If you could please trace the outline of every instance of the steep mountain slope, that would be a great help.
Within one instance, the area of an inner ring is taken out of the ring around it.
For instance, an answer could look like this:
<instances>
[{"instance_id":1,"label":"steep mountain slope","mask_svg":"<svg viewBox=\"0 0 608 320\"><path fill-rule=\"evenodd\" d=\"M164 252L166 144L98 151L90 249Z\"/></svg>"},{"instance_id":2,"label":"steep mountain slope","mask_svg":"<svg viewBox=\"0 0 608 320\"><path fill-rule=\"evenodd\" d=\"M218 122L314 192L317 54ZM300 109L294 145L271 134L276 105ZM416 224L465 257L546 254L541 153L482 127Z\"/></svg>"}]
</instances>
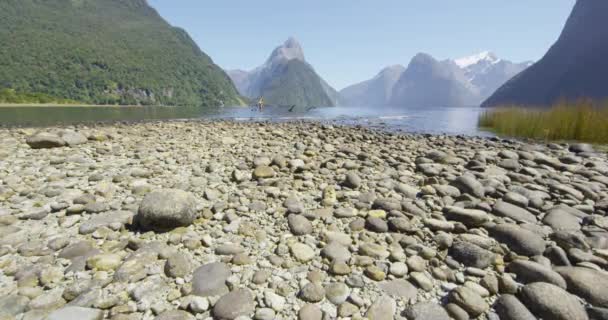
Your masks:
<instances>
[{"instance_id":1,"label":"steep mountain slope","mask_svg":"<svg viewBox=\"0 0 608 320\"><path fill-rule=\"evenodd\" d=\"M396 107L438 107L449 106L458 107L475 105L478 93L474 87L469 84L463 71L456 64L449 60L440 62L429 55L420 53L414 57L395 85L388 105Z\"/></svg>"},{"instance_id":2,"label":"steep mountain slope","mask_svg":"<svg viewBox=\"0 0 608 320\"><path fill-rule=\"evenodd\" d=\"M294 105L301 106L336 106L338 98L338 93L322 79L306 61L302 47L295 38L289 38L285 43L274 50L263 65L249 72L234 70L226 72L232 79L241 94L253 99L263 96L269 104L288 106Z\"/></svg>"},{"instance_id":3,"label":"steep mountain slope","mask_svg":"<svg viewBox=\"0 0 608 320\"><path fill-rule=\"evenodd\" d=\"M238 93L228 77L209 57L202 52L185 31L171 26L144 0L2 0L0 6L0 88L11 88L21 92L41 93L88 103L190 105L212 106L239 103Z\"/></svg>"},{"instance_id":4,"label":"steep mountain slope","mask_svg":"<svg viewBox=\"0 0 608 320\"><path fill-rule=\"evenodd\" d=\"M340 91L343 106L365 106L369 107L378 106L384 106L388 104L392 95L393 88L405 70L405 67L398 65L394 65L384 69L372 79L347 87Z\"/></svg>"},{"instance_id":5,"label":"steep mountain slope","mask_svg":"<svg viewBox=\"0 0 608 320\"><path fill-rule=\"evenodd\" d=\"M483 103L484 107L507 105L548 106L562 98L571 100L581 98L608 99L608 86L605 81L608 70L608 20L605 16L608 12L608 1L602 0L578 0L559 38L542 59L506 83Z\"/></svg>"}]
</instances>

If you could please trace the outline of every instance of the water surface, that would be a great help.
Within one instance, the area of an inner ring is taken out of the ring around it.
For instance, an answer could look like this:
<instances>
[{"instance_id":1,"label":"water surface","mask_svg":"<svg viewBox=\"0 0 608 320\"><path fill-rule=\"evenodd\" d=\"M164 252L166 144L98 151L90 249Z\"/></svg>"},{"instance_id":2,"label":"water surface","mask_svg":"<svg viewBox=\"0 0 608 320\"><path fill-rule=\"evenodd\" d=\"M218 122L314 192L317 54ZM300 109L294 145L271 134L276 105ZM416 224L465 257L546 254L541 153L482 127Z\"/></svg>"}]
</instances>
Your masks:
<instances>
[{"instance_id":1,"label":"water surface","mask_svg":"<svg viewBox=\"0 0 608 320\"><path fill-rule=\"evenodd\" d=\"M405 108L401 109L369 108L358 108L340 107L290 110L286 108L267 108L262 112L249 108L232 108L210 109L175 107L2 107L0 111L0 125L11 126L50 126L60 124L68 124L98 122L164 120L173 119L229 119L237 121L318 121L330 123L350 125L357 125L394 131L475 135L490 135L477 129L477 119L482 110L478 108Z\"/></svg>"}]
</instances>

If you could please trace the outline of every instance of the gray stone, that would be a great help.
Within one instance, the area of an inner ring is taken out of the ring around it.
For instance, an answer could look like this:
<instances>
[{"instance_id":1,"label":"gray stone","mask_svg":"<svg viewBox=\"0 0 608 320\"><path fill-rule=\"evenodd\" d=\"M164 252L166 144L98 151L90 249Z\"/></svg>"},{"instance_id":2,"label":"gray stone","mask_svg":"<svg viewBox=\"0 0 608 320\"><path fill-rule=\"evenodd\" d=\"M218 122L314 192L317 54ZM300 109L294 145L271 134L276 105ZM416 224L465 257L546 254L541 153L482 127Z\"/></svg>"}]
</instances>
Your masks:
<instances>
[{"instance_id":1,"label":"gray stone","mask_svg":"<svg viewBox=\"0 0 608 320\"><path fill-rule=\"evenodd\" d=\"M301 320L322 320L323 316L323 312L316 305L312 304L306 304L299 310L298 315L298 319Z\"/></svg>"},{"instance_id":2,"label":"gray stone","mask_svg":"<svg viewBox=\"0 0 608 320\"><path fill-rule=\"evenodd\" d=\"M439 304L434 302L420 302L412 306L407 307L404 311L404 315L406 316L408 320L451 320L451 318L448 314L446 310Z\"/></svg>"},{"instance_id":3,"label":"gray stone","mask_svg":"<svg viewBox=\"0 0 608 320\"><path fill-rule=\"evenodd\" d=\"M26 139L26 143L33 149L54 148L66 146L66 142L62 138L57 135L49 133L44 132L40 132L31 136Z\"/></svg>"},{"instance_id":4,"label":"gray stone","mask_svg":"<svg viewBox=\"0 0 608 320\"><path fill-rule=\"evenodd\" d=\"M577 267L558 267L554 269L565 279L567 286L567 290L572 293L577 295L583 298L587 301L595 306L606 308L608 308L608 275L604 272L599 271L587 268Z\"/></svg>"},{"instance_id":5,"label":"gray stone","mask_svg":"<svg viewBox=\"0 0 608 320\"><path fill-rule=\"evenodd\" d=\"M86 143L88 140L86 136L81 133L72 131L67 131L62 133L61 137L65 142L68 146L74 146Z\"/></svg>"},{"instance_id":6,"label":"gray stone","mask_svg":"<svg viewBox=\"0 0 608 320\"><path fill-rule=\"evenodd\" d=\"M79 233L84 235L93 233L98 229L103 227L107 227L114 230L118 230L124 226L124 225L131 224L133 220L133 213L129 211L115 211L97 215L86 221L81 224L79 228Z\"/></svg>"},{"instance_id":7,"label":"gray stone","mask_svg":"<svg viewBox=\"0 0 608 320\"><path fill-rule=\"evenodd\" d=\"M143 230L166 231L177 227L190 225L197 218L196 204L196 200L192 194L178 189L162 189L150 193L145 196L140 205L136 218L139 225Z\"/></svg>"},{"instance_id":8,"label":"gray stone","mask_svg":"<svg viewBox=\"0 0 608 320\"><path fill-rule=\"evenodd\" d=\"M170 310L162 313L153 319L156 320L192 320L196 319L194 316L189 313L185 311L179 310Z\"/></svg>"},{"instance_id":9,"label":"gray stone","mask_svg":"<svg viewBox=\"0 0 608 320\"><path fill-rule=\"evenodd\" d=\"M500 296L497 300L494 305L494 309L499 316L500 316L500 320L536 320L536 318L526 307L521 301L514 296L509 294L505 294Z\"/></svg>"},{"instance_id":10,"label":"gray stone","mask_svg":"<svg viewBox=\"0 0 608 320\"><path fill-rule=\"evenodd\" d=\"M499 224L494 227L489 229L491 236L499 242L506 244L509 248L511 250L520 255L528 256L541 255L545 250L546 244L543 238L536 233L512 224Z\"/></svg>"},{"instance_id":11,"label":"gray stone","mask_svg":"<svg viewBox=\"0 0 608 320\"><path fill-rule=\"evenodd\" d=\"M485 300L478 294L474 291L466 287L457 287L449 293L449 301L453 302L463 308L468 313L473 317L477 317L488 310L489 306Z\"/></svg>"},{"instance_id":12,"label":"gray stone","mask_svg":"<svg viewBox=\"0 0 608 320\"><path fill-rule=\"evenodd\" d=\"M447 219L457 221L462 223L470 227L477 227L489 221L489 215L485 212L480 210L470 209L466 209L458 207L449 206L444 208L444 212Z\"/></svg>"},{"instance_id":13,"label":"gray stone","mask_svg":"<svg viewBox=\"0 0 608 320\"><path fill-rule=\"evenodd\" d=\"M201 266L194 271L192 282L192 291L194 295L203 296L203 297L220 295L228 292L228 288L226 285L226 281L232 274L230 269L225 263L212 263Z\"/></svg>"},{"instance_id":14,"label":"gray stone","mask_svg":"<svg viewBox=\"0 0 608 320\"><path fill-rule=\"evenodd\" d=\"M395 279L397 280L392 280L380 283L379 288L383 290L387 294L392 297L396 298L411 299L417 297L418 289L407 280L399 279Z\"/></svg>"},{"instance_id":15,"label":"gray stone","mask_svg":"<svg viewBox=\"0 0 608 320\"><path fill-rule=\"evenodd\" d=\"M465 266L479 268L484 269L492 264L495 258L495 254L472 243L460 241L455 243L450 249L449 252L452 257L459 262L464 264Z\"/></svg>"},{"instance_id":16,"label":"gray stone","mask_svg":"<svg viewBox=\"0 0 608 320\"><path fill-rule=\"evenodd\" d=\"M354 172L350 172L346 174L346 176L343 185L349 188L356 189L360 187L362 183L362 181L360 177Z\"/></svg>"},{"instance_id":17,"label":"gray stone","mask_svg":"<svg viewBox=\"0 0 608 320\"><path fill-rule=\"evenodd\" d=\"M548 283L537 282L524 286L518 295L518 297L531 312L538 317L545 319L560 320L587 320L588 317L584 308L575 296L568 293L559 287Z\"/></svg>"},{"instance_id":18,"label":"gray stone","mask_svg":"<svg viewBox=\"0 0 608 320\"><path fill-rule=\"evenodd\" d=\"M550 283L564 289L566 288L566 282L562 276L548 267L532 261L520 260L516 260L508 265L507 271L516 274L517 276L516 280L523 284L538 282L543 282Z\"/></svg>"},{"instance_id":19,"label":"gray stone","mask_svg":"<svg viewBox=\"0 0 608 320\"><path fill-rule=\"evenodd\" d=\"M560 206L556 206L558 207L553 208L547 213L543 219L543 223L549 226L556 231L577 231L581 229L581 225L582 219L572 214Z\"/></svg>"},{"instance_id":20,"label":"gray stone","mask_svg":"<svg viewBox=\"0 0 608 320\"><path fill-rule=\"evenodd\" d=\"M459 189L463 193L467 193L478 198L483 198L485 194L485 191L483 186L474 176L470 175L464 175L455 179L452 183L452 185Z\"/></svg>"},{"instance_id":21,"label":"gray stone","mask_svg":"<svg viewBox=\"0 0 608 320\"><path fill-rule=\"evenodd\" d=\"M325 287L326 298L331 302L336 305L340 305L346 301L350 294L350 290L348 286L343 283L331 283Z\"/></svg>"},{"instance_id":22,"label":"gray stone","mask_svg":"<svg viewBox=\"0 0 608 320\"><path fill-rule=\"evenodd\" d=\"M288 224L292 233L299 236L308 234L312 233L313 229L312 223L302 215L294 214L290 214L287 219L288 219Z\"/></svg>"},{"instance_id":23,"label":"gray stone","mask_svg":"<svg viewBox=\"0 0 608 320\"><path fill-rule=\"evenodd\" d=\"M371 231L381 233L388 232L388 225L386 221L380 218L376 217L368 217L366 220L366 228Z\"/></svg>"},{"instance_id":24,"label":"gray stone","mask_svg":"<svg viewBox=\"0 0 608 320\"><path fill-rule=\"evenodd\" d=\"M103 319L104 314L102 310L90 308L76 307L65 307L52 312L45 320L99 320Z\"/></svg>"},{"instance_id":25,"label":"gray stone","mask_svg":"<svg viewBox=\"0 0 608 320\"><path fill-rule=\"evenodd\" d=\"M332 241L321 250L321 255L327 258L332 261L337 262L345 262L349 260L351 256L351 254L347 247L344 246L336 241Z\"/></svg>"},{"instance_id":26,"label":"gray stone","mask_svg":"<svg viewBox=\"0 0 608 320\"><path fill-rule=\"evenodd\" d=\"M189 258L185 255L181 253L175 253L168 258L165 264L164 270L166 275L173 278L181 277L182 278L189 274L192 270L192 264Z\"/></svg>"},{"instance_id":27,"label":"gray stone","mask_svg":"<svg viewBox=\"0 0 608 320\"><path fill-rule=\"evenodd\" d=\"M222 296L216 303L213 308L213 314L215 318L223 320L231 320L243 316L250 316L254 313L256 304L252 293L247 289L238 289Z\"/></svg>"},{"instance_id":28,"label":"gray stone","mask_svg":"<svg viewBox=\"0 0 608 320\"><path fill-rule=\"evenodd\" d=\"M314 303L319 302L323 300L325 296L325 291L322 285L312 282L305 285L301 290L299 295L302 300L307 302Z\"/></svg>"},{"instance_id":29,"label":"gray stone","mask_svg":"<svg viewBox=\"0 0 608 320\"><path fill-rule=\"evenodd\" d=\"M0 298L0 316L15 316L19 314L24 312L28 304L29 299L23 296L17 295L8 295Z\"/></svg>"},{"instance_id":30,"label":"gray stone","mask_svg":"<svg viewBox=\"0 0 608 320\"><path fill-rule=\"evenodd\" d=\"M523 208L514 205L504 201L500 200L496 202L496 203L493 209L493 214L503 217L507 217L512 219L517 222L525 222L536 223L537 220L535 216L527 210Z\"/></svg>"},{"instance_id":31,"label":"gray stone","mask_svg":"<svg viewBox=\"0 0 608 320\"><path fill-rule=\"evenodd\" d=\"M396 302L392 298L385 296L381 296L374 301L367 311L365 315L368 320L394 320L394 315L396 311Z\"/></svg>"}]
</instances>

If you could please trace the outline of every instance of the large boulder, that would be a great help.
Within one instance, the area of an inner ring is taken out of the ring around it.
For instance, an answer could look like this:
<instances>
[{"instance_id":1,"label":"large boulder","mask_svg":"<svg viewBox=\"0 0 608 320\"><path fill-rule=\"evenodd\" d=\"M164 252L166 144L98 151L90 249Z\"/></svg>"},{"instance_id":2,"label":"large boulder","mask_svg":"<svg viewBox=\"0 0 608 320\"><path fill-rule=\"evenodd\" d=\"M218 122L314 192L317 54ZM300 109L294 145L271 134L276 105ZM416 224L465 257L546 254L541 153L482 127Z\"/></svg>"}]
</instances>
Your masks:
<instances>
[{"instance_id":1,"label":"large boulder","mask_svg":"<svg viewBox=\"0 0 608 320\"><path fill-rule=\"evenodd\" d=\"M62 147L66 146L66 142L62 138L55 134L44 132L40 132L31 136L26 139L26 143L33 149L54 148Z\"/></svg>"},{"instance_id":2,"label":"large boulder","mask_svg":"<svg viewBox=\"0 0 608 320\"><path fill-rule=\"evenodd\" d=\"M144 230L163 231L167 231L177 227L190 225L197 218L196 199L192 194L178 189L161 189L150 193L145 196L140 205L136 219L139 226Z\"/></svg>"}]
</instances>

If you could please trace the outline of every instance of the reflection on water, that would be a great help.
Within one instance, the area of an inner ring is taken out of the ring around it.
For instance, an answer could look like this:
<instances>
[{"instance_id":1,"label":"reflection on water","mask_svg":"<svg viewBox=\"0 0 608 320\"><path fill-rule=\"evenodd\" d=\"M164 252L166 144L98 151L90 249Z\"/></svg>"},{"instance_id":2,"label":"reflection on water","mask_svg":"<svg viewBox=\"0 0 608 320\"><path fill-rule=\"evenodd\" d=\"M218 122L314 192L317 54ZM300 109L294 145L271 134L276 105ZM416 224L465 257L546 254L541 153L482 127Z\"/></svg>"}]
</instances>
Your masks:
<instances>
[{"instance_id":1,"label":"reflection on water","mask_svg":"<svg viewBox=\"0 0 608 320\"><path fill-rule=\"evenodd\" d=\"M488 133L480 132L477 128L477 121L481 108L406 108L402 109L356 108L338 107L332 108L298 109L290 111L286 108L267 108L261 112L248 108L232 108L210 109L175 107L11 107L9 108L0 108L0 125L37 126L46 126L58 124L65 124L95 122L160 120L173 119L231 119L237 121L292 121L301 120L326 122L349 125L358 125L395 131L476 135L488 135Z\"/></svg>"}]
</instances>

